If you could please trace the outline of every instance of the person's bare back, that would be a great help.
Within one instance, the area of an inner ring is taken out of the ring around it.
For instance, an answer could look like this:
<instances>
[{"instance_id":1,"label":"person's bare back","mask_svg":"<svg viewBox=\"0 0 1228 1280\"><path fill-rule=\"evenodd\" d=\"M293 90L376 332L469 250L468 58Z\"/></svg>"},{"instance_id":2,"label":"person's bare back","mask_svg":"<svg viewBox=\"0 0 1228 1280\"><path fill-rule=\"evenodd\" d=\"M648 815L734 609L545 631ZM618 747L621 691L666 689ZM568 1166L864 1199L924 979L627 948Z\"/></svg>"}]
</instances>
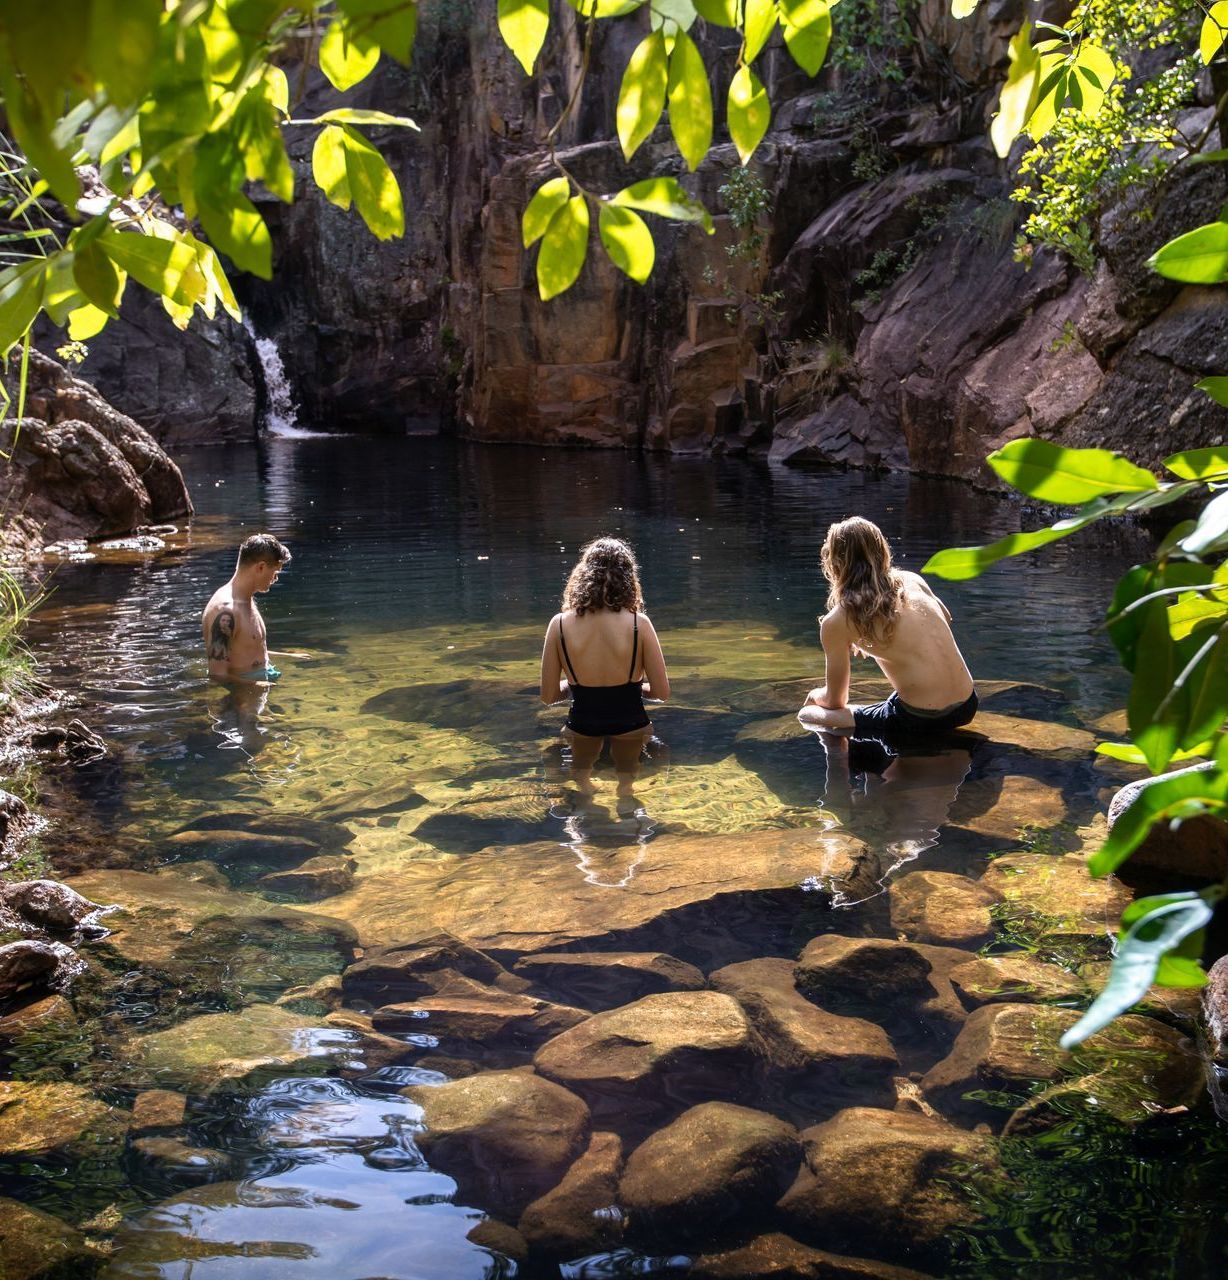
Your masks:
<instances>
[{"instance_id":1,"label":"person's bare back","mask_svg":"<svg viewBox=\"0 0 1228 1280\"><path fill-rule=\"evenodd\" d=\"M833 639L842 631L854 650L874 659L902 700L911 707L940 710L964 701L973 690L973 679L951 632L949 611L919 575L904 570L892 569L903 588L903 598L889 638L883 642L853 635L842 610L838 608L823 619L825 645L829 617Z\"/></svg>"},{"instance_id":2,"label":"person's bare back","mask_svg":"<svg viewBox=\"0 0 1228 1280\"><path fill-rule=\"evenodd\" d=\"M217 681L273 679L280 673L270 664L265 624L253 596L269 590L290 558L288 549L270 534L259 534L247 539L240 548L238 561L233 577L211 597L202 614L202 631L210 677Z\"/></svg>"},{"instance_id":3,"label":"person's bare back","mask_svg":"<svg viewBox=\"0 0 1228 1280\"><path fill-rule=\"evenodd\" d=\"M810 691L799 715L806 726L876 737L905 734L932 737L971 722L978 706L974 683L950 628L950 613L919 575L892 567L890 545L876 525L858 516L831 525L823 548L822 567L831 588L828 612L821 618L820 635L826 661L826 684ZM879 704L849 706L851 659L855 654L873 658L892 686L892 697Z\"/></svg>"}]
</instances>

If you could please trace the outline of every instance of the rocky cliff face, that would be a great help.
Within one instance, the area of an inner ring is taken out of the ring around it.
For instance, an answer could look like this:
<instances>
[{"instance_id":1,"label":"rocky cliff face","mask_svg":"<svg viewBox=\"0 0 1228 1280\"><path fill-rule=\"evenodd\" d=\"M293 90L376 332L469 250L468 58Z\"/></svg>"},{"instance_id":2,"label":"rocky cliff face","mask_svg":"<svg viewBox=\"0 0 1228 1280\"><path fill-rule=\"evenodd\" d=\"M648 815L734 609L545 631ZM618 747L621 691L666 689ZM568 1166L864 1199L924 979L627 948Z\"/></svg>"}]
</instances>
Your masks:
<instances>
[{"instance_id":1,"label":"rocky cliff face","mask_svg":"<svg viewBox=\"0 0 1228 1280\"><path fill-rule=\"evenodd\" d=\"M717 147L696 175L684 175L664 125L627 167L611 134L619 79L640 29L634 22L601 25L593 50L583 110L559 132L560 157L582 182L609 191L649 174L676 173L717 214L715 235L654 220L658 267L643 289L619 275L594 243L578 284L551 304L540 303L519 217L533 189L551 173L543 140L573 90L581 57L571 9L563 6L538 77L527 81L496 35L493 5L424 11L413 71L385 63L351 95L351 103L416 116L424 131L373 134L402 181L407 237L380 244L355 217L328 206L309 178L311 130L290 131L299 188L294 206L263 205L278 244L275 281L240 280L240 292L258 331L276 339L307 424L327 429L404 431L450 423L471 439L644 448L679 453L756 449L784 461L897 467L994 483L982 457L1005 440L1032 433L1066 444L1113 444L1151 463L1173 449L1221 439L1228 415L1192 386L1203 374L1228 367L1228 320L1210 291L1170 287L1139 268L1150 249L1221 202L1213 167L1171 188L1160 211L1120 209L1105 219L1104 260L1091 280L1053 254L1016 261L1010 173L990 150L985 132L1021 2L994 0L957 23L944 0L924 0L911 13L904 83L869 78L873 95L832 64L815 87L777 47L760 60L777 114L753 167L768 202L758 227L739 225L728 182L738 166L732 147ZM150 399L166 381L234 385L217 363L165 380L143 378ZM311 116L341 101L322 78L310 76L298 116ZM102 385L132 381L151 362L130 344ZM696 28L711 67L730 33Z\"/></svg>"}]
</instances>

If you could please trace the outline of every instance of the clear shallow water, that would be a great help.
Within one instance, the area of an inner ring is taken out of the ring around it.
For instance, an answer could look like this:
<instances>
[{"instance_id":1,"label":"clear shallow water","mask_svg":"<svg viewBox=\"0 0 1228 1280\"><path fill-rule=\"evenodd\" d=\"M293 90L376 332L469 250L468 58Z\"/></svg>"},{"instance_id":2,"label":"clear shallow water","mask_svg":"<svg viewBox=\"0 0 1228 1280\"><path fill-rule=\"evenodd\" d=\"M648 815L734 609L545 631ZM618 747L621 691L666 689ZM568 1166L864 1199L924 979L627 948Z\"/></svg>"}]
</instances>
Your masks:
<instances>
[{"instance_id":1,"label":"clear shallow water","mask_svg":"<svg viewBox=\"0 0 1228 1280\"><path fill-rule=\"evenodd\" d=\"M853 473L808 474L741 461L663 461L603 453L470 448L432 440L301 439L190 453L182 461L199 511L190 549L138 565L63 565L31 634L47 674L102 710L91 718L122 750L124 761L81 774L93 822L86 861L155 868L183 857L167 838L201 821L309 816L348 824L359 877L354 890L317 908L350 920L374 941L394 940L407 885L432 882L435 863L477 860L493 886L503 872L492 847L524 846L573 868L576 881L614 894L633 883L651 840L669 832L734 836L776 827L848 826L893 863L923 856L926 867L977 872L987 842L962 840L951 824L993 800L983 764L964 751L931 761L852 762L847 786L836 785L819 740L785 723L803 688L821 677L814 615L823 609L817 554L829 521L860 512L881 524L908 569L945 545L986 542L1020 527L1019 508L953 484ZM134 1213L107 1274L115 1277L500 1276L507 1262L464 1239L480 1212L448 1202L450 1182L417 1158L405 1121L411 1108L377 1079L353 1082L286 1079L233 1109L213 1101L197 1117L199 1139L234 1153L237 1178L140 1216L137 1207L169 1191L149 1181L114 1193ZM653 714L657 735L633 806L617 807L609 774L592 805L570 795L557 734L563 709L541 710L535 697L541 636L581 542L604 531L626 535L639 550L648 609L662 637L675 697ZM970 583L940 585L973 673L983 682L1024 681L1050 691L1026 695L1028 714L1065 724L1088 723L1119 706L1124 689L1110 645L1097 628L1110 582L1150 544L1137 529L1073 538ZM207 683L197 620L205 599L230 574L238 540L266 527L289 543L296 558L262 604L274 649L303 650L265 700L239 700ZM771 904L678 940L677 953L708 968L759 954L789 954L823 926L815 916L776 922ZM1106 779L1083 758L1030 764L1041 826L1076 825L1092 815ZM1111 1147L1088 1156L1107 1196L1136 1205L1142 1221L1168 1211L1162 1186L1175 1161ZM984 1274L1010 1276L1051 1206L1038 1202L990 1243ZM405 1213L413 1248L389 1246L378 1225L391 1212ZM1215 1138L1198 1129L1184 1140L1209 1169L1224 1167ZM30 1197L69 1213L76 1190L29 1184ZM882 899L855 907L869 932L888 932ZM242 889L269 866L226 865L226 878ZM855 671L853 695L880 696L869 665ZM643 1260L618 1256L593 1273L637 1274ZM127 1016L134 1028L159 1010L137 994ZM1075 1263L1026 1275L1110 1274L1107 1262L1080 1273ZM243 987L244 998L271 998L264 974ZM1080 1254L1057 1236L1042 1253Z\"/></svg>"}]
</instances>

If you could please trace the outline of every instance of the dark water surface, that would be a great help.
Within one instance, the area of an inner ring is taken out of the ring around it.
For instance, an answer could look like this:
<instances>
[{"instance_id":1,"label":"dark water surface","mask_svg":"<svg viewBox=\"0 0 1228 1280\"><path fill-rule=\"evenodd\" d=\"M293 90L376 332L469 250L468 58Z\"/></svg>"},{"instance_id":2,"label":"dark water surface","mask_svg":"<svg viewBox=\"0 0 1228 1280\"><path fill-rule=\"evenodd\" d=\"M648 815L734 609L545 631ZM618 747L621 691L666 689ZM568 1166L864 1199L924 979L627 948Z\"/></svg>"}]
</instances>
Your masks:
<instances>
[{"instance_id":1,"label":"dark water surface","mask_svg":"<svg viewBox=\"0 0 1228 1280\"><path fill-rule=\"evenodd\" d=\"M822 744L786 725L800 689L822 678L814 616L824 607L816 560L828 522L856 512L877 520L911 570L943 546L986 542L1022 527L1019 507L951 483L855 473L805 473L743 461L659 461L615 454L458 446L437 440L273 439L257 447L199 450L182 458L198 512L189 549L142 563L63 565L31 635L49 678L102 708L92 719L123 750L123 764L89 773L80 785L91 806L91 861L156 870L186 859L170 839L183 828L305 817L347 824L359 875L354 890L305 909L349 920L365 943L394 942L440 862L488 867L492 885L514 863L488 851L552 846L585 885L616 893L633 880L648 844L663 832L734 837L775 828L846 825L895 863L980 874L988 845L960 836L961 814L986 811L993 797L979 756L958 753L936 762L853 762L847 785L827 785ZM389 1067L344 1079L289 1074L251 1095L193 1101L193 1139L233 1157L229 1180L182 1193L155 1174L12 1168L3 1177L19 1196L76 1221L112 1204L127 1216L107 1277L263 1278L473 1277L515 1274L511 1262L466 1240L481 1211L454 1202L454 1183L424 1162L413 1142L415 1108L395 1089L434 1076L418 1067ZM1228 1162L1222 1133L1203 1117L1176 1117L1142 1136L1077 1129L1021 1150L1014 1188L950 1265L952 1276L1220 1276L1226 1268L1223 1189ZM555 732L563 711L540 711L535 696L541 636L581 543L602 532L626 535L640 552L647 607L662 638L675 698L653 714L657 737L633 807L615 805L608 775L591 806L570 795ZM965 655L996 711L1074 728L1120 707L1125 685L1099 623L1111 581L1151 545L1139 529L1097 530L962 584L939 584ZM206 683L198 614L213 589L229 577L239 539L266 528L290 543L295 559L262 604L273 649L300 650L266 701L241 702ZM1109 782L1086 750L1038 757L1022 787L1034 796L1002 847L1044 843L1093 819ZM203 996L194 1013L272 999L288 986L337 971L326 946L245 940L225 954L228 1000ZM761 909L677 939L670 951L707 969L759 955L789 955L828 923L796 913L782 921L768 899ZM174 1025L163 992L136 990L102 1015L115 1038ZM670 1274L670 1264L620 1253L571 1274ZM99 1088L126 1105L135 1085L93 1064ZM243 890L270 866L224 863L225 883ZM887 931L882 899L849 907L871 932ZM859 665L853 695L878 696L875 670Z\"/></svg>"}]
</instances>

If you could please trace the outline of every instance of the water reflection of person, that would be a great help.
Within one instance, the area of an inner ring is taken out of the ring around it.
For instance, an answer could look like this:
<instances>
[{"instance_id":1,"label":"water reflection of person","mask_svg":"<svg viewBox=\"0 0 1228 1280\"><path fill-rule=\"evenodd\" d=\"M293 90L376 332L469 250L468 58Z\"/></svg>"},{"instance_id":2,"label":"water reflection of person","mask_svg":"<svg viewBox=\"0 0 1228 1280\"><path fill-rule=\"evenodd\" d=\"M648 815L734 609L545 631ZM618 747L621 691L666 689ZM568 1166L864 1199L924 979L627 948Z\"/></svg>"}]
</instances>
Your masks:
<instances>
[{"instance_id":1,"label":"water reflection of person","mask_svg":"<svg viewBox=\"0 0 1228 1280\"><path fill-rule=\"evenodd\" d=\"M894 865L914 858L936 843L971 764L971 747L960 742L958 734L923 746L896 741L856 738L823 730L816 733L825 750L828 765L823 803L852 831L894 858ZM883 866L884 875L892 865Z\"/></svg>"},{"instance_id":2,"label":"water reflection of person","mask_svg":"<svg viewBox=\"0 0 1228 1280\"><path fill-rule=\"evenodd\" d=\"M565 586L561 611L552 618L546 633L541 661L540 698L548 706L571 696L571 705L563 733L571 749L571 775L582 795L593 795L592 770L608 739L616 773L619 799L631 800L643 749L652 734L652 725L644 705L644 695L662 701L669 697L669 681L659 640L644 608L638 566L630 546L620 539L602 536L586 545Z\"/></svg>"},{"instance_id":3,"label":"water reflection of person","mask_svg":"<svg viewBox=\"0 0 1228 1280\"><path fill-rule=\"evenodd\" d=\"M265 733L261 726L261 717L266 710L270 691L269 684L262 682L236 682L226 686L225 693L212 713L213 730L222 740L218 747L225 750L240 750L251 756L257 755L263 745Z\"/></svg>"}]
</instances>

